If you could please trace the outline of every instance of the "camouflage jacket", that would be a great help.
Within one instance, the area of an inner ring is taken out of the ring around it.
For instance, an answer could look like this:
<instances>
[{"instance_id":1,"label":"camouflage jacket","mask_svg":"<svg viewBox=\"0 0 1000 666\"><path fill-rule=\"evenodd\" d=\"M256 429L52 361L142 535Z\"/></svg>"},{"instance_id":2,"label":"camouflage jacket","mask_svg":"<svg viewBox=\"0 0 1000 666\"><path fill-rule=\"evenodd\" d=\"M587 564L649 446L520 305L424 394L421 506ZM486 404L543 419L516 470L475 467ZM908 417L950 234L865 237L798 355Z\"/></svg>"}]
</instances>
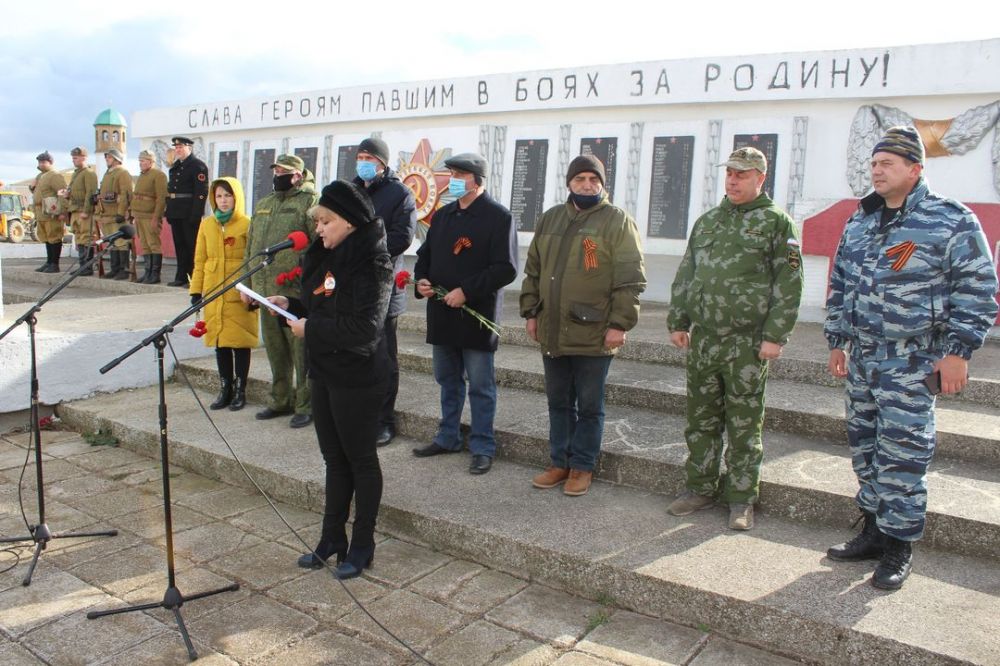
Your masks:
<instances>
[{"instance_id":1,"label":"camouflage jacket","mask_svg":"<svg viewBox=\"0 0 1000 666\"><path fill-rule=\"evenodd\" d=\"M884 199L874 192L865 197L846 226L834 260L824 331L831 349L844 347L848 342L899 341L913 349L930 347L943 354L953 354L968 359L973 351L980 347L999 310L996 302L997 278L984 234L976 216L964 205L931 192L922 177L892 220L882 227L881 222Z\"/></svg>"},{"instance_id":2,"label":"camouflage jacket","mask_svg":"<svg viewBox=\"0 0 1000 666\"><path fill-rule=\"evenodd\" d=\"M41 221L45 221L57 219L57 215L51 215L47 213L44 207L44 200L48 198L56 199L59 191L67 186L65 180L57 169L53 168L38 175L33 194L33 200L36 220Z\"/></svg>"},{"instance_id":3,"label":"camouflage jacket","mask_svg":"<svg viewBox=\"0 0 1000 666\"><path fill-rule=\"evenodd\" d=\"M319 201L313 182L307 179L302 185L285 192L274 192L260 200L256 205L248 233L245 259L248 260L263 249L285 240L290 233L296 231L305 232L312 240L314 227L306 212ZM275 282L279 274L289 271L298 265L300 256L295 251L285 250L274 255L274 260L270 265L251 276L250 288L265 296L282 295L296 298L300 297L298 281L280 286Z\"/></svg>"},{"instance_id":4,"label":"camouflage jacket","mask_svg":"<svg viewBox=\"0 0 1000 666\"><path fill-rule=\"evenodd\" d=\"M740 334L783 345L787 342L797 318L803 283L800 248L795 225L791 218L763 193L751 202L735 207L727 198L696 221L684 256L672 285L671 305L667 320L669 331L687 331L694 325L719 336Z\"/></svg>"},{"instance_id":5,"label":"camouflage jacket","mask_svg":"<svg viewBox=\"0 0 1000 666\"><path fill-rule=\"evenodd\" d=\"M125 216L129 209L133 187L131 176L125 168L119 165L106 171L101 182L97 206L97 215L108 216Z\"/></svg>"},{"instance_id":6,"label":"camouflage jacket","mask_svg":"<svg viewBox=\"0 0 1000 666\"><path fill-rule=\"evenodd\" d=\"M87 166L75 169L68 187L68 197L66 203L67 212L79 212L91 214L94 208L92 197L98 190L98 179L93 167Z\"/></svg>"}]
</instances>

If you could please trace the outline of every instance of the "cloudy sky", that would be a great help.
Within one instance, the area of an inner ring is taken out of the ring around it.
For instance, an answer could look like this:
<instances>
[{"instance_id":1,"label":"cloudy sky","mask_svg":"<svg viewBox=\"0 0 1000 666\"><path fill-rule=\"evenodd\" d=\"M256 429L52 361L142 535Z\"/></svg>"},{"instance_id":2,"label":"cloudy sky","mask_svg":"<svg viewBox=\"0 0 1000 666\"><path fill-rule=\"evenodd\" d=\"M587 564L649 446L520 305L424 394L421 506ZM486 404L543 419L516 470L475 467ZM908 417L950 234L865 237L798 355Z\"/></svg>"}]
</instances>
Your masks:
<instances>
[{"instance_id":1,"label":"cloudy sky","mask_svg":"<svg viewBox=\"0 0 1000 666\"><path fill-rule=\"evenodd\" d=\"M20 1L4 6L0 64L4 92L0 97L0 181L13 182L34 175L36 153L48 148L60 168L70 167L68 152L73 145L93 146L93 119L108 105L130 117L135 110L318 89L559 67L695 57L884 46L994 38L1000 36L1000 3L963 1L902 3L854 0L821 3L798 0L717 0L713 2L488 0L347 2L269 1L260 3L171 0L167 2L50 0L43 3Z\"/></svg>"}]
</instances>

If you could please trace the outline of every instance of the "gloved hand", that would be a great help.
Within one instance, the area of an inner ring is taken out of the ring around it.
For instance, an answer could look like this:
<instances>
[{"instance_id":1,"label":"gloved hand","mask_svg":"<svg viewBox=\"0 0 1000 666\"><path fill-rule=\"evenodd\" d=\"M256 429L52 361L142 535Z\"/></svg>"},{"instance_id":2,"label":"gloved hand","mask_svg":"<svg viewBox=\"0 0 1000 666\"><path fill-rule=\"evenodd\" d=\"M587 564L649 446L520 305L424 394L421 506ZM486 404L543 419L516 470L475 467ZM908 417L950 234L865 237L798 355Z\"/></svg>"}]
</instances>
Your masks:
<instances>
[{"instance_id":1,"label":"gloved hand","mask_svg":"<svg viewBox=\"0 0 1000 666\"><path fill-rule=\"evenodd\" d=\"M191 305L194 305L198 303L201 299L202 298L202 294L198 293L193 293L195 294L191 294Z\"/></svg>"},{"instance_id":2,"label":"gloved hand","mask_svg":"<svg viewBox=\"0 0 1000 666\"><path fill-rule=\"evenodd\" d=\"M121 215L116 215L114 219L116 223L121 224L125 222L126 221L125 216Z\"/></svg>"}]
</instances>

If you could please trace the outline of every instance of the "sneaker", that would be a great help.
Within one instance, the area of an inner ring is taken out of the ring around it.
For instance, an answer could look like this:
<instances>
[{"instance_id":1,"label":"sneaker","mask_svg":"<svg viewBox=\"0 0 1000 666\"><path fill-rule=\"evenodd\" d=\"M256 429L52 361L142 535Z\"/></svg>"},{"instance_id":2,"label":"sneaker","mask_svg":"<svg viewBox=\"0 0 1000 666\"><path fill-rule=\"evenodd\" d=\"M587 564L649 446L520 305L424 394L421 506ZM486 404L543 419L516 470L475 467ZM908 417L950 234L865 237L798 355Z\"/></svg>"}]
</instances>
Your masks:
<instances>
[{"instance_id":1,"label":"sneaker","mask_svg":"<svg viewBox=\"0 0 1000 666\"><path fill-rule=\"evenodd\" d=\"M730 508L729 529L745 531L751 529L754 523L754 513L752 504L730 504Z\"/></svg>"},{"instance_id":2,"label":"sneaker","mask_svg":"<svg viewBox=\"0 0 1000 666\"><path fill-rule=\"evenodd\" d=\"M715 502L714 497L706 496L697 494L689 490L685 490L668 506L667 510L669 514L676 516L683 516L688 515L696 511L711 507Z\"/></svg>"},{"instance_id":3,"label":"sneaker","mask_svg":"<svg viewBox=\"0 0 1000 666\"><path fill-rule=\"evenodd\" d=\"M565 484L563 491L565 495L572 496L580 496L587 493L592 481L593 472L574 469L569 470L569 477Z\"/></svg>"},{"instance_id":4,"label":"sneaker","mask_svg":"<svg viewBox=\"0 0 1000 666\"><path fill-rule=\"evenodd\" d=\"M535 488L548 489L555 487L562 483L569 477L570 471L568 468L561 468L550 466L543 472L533 477L532 484Z\"/></svg>"}]
</instances>

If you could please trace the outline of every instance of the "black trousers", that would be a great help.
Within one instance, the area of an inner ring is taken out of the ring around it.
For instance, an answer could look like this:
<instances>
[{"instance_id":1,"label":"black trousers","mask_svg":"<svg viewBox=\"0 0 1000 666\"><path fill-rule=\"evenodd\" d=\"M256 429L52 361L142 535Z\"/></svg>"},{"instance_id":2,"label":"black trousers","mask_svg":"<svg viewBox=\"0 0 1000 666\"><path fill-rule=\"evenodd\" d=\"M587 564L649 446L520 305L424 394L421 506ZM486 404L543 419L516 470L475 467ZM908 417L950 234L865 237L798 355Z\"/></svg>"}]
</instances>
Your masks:
<instances>
[{"instance_id":1,"label":"black trousers","mask_svg":"<svg viewBox=\"0 0 1000 666\"><path fill-rule=\"evenodd\" d=\"M386 388L384 382L368 387L340 387L327 385L318 379L311 378L311 399L314 424L326 468L325 483L325 509L322 528L321 543L332 545L335 551L345 551L347 546L345 524L348 518L352 499L355 503L355 515L350 545L352 550L374 547L374 532L382 493L383 481L375 442L378 429L378 409Z\"/></svg>"},{"instance_id":2,"label":"black trousers","mask_svg":"<svg viewBox=\"0 0 1000 666\"><path fill-rule=\"evenodd\" d=\"M177 268L175 280L189 282L188 276L192 274L195 248L198 230L198 223L192 223L189 218L168 218L172 234L176 256Z\"/></svg>"},{"instance_id":3,"label":"black trousers","mask_svg":"<svg viewBox=\"0 0 1000 666\"><path fill-rule=\"evenodd\" d=\"M228 380L232 380L235 372L235 377L242 380L244 383L247 381L251 357L251 349L245 348L217 347L216 352L217 367L221 378Z\"/></svg>"},{"instance_id":4,"label":"black trousers","mask_svg":"<svg viewBox=\"0 0 1000 666\"><path fill-rule=\"evenodd\" d=\"M379 425L386 427L395 427L395 421L394 414L399 385L399 373L397 339L398 316L390 316L385 319L384 333L389 360L389 375L384 398L381 405L379 416Z\"/></svg>"}]
</instances>

